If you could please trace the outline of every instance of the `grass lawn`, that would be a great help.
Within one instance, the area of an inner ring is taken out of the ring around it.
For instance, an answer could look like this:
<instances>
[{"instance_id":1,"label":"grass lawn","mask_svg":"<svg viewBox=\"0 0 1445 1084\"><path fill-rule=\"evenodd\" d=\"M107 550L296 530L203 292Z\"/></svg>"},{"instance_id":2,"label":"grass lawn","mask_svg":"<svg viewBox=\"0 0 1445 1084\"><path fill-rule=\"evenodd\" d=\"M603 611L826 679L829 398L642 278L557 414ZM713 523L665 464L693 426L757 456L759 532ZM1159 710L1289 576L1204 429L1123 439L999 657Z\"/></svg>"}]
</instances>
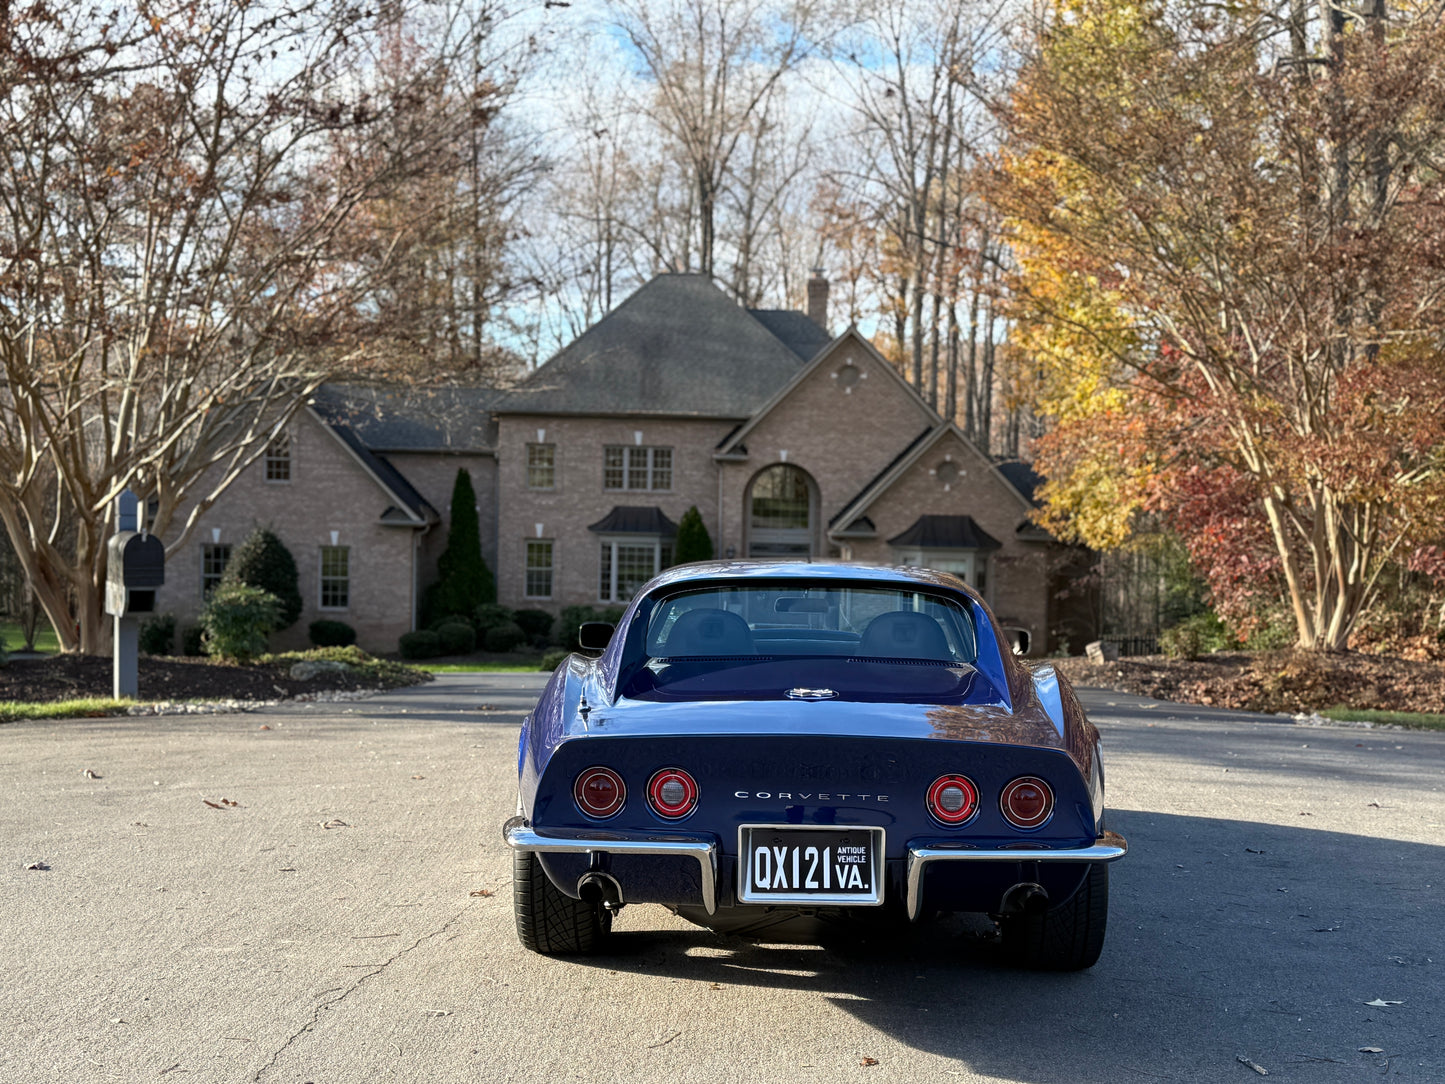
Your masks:
<instances>
[{"instance_id":1,"label":"grass lawn","mask_svg":"<svg viewBox=\"0 0 1445 1084\"><path fill-rule=\"evenodd\" d=\"M47 703L36 703L12 701L0 701L0 723L27 719L100 717L123 714L134 701L105 698L89 698Z\"/></svg>"},{"instance_id":2,"label":"grass lawn","mask_svg":"<svg viewBox=\"0 0 1445 1084\"><path fill-rule=\"evenodd\" d=\"M1340 721L1361 721L1394 725L1416 729L1445 730L1445 715L1437 714L1395 711L1385 711L1340 707L1336 706L1320 712L1324 717Z\"/></svg>"},{"instance_id":3,"label":"grass lawn","mask_svg":"<svg viewBox=\"0 0 1445 1084\"><path fill-rule=\"evenodd\" d=\"M55 653L59 651L59 643L54 631L47 621L42 620L37 628L35 650L42 653ZM6 650L11 652L23 650L23 636L17 622L0 622L0 637L3 641Z\"/></svg>"}]
</instances>

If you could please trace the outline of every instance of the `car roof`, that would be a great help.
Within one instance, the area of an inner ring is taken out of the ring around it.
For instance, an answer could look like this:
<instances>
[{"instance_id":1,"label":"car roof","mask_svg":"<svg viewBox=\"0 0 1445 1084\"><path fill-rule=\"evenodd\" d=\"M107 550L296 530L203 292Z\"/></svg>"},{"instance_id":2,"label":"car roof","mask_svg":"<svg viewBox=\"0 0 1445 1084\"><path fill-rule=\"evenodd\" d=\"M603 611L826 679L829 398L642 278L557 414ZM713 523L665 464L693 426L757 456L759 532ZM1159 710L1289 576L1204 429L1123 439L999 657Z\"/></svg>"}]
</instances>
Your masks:
<instances>
[{"instance_id":1,"label":"car roof","mask_svg":"<svg viewBox=\"0 0 1445 1084\"><path fill-rule=\"evenodd\" d=\"M953 575L929 569L909 566L886 566L838 561L711 561L676 566L664 572L651 583L649 594L665 588L722 581L743 582L758 580L810 582L831 581L863 581L884 586L924 586L971 594L965 584Z\"/></svg>"}]
</instances>

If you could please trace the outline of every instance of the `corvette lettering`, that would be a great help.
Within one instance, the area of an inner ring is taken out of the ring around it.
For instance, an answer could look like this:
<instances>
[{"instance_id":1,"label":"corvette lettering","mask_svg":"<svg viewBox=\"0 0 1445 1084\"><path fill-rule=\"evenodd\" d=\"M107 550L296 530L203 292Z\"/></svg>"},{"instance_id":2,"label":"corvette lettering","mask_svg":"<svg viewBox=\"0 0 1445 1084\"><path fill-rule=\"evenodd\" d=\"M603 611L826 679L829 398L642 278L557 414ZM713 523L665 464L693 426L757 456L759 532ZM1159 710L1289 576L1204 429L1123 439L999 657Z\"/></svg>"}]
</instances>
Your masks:
<instances>
[{"instance_id":1,"label":"corvette lettering","mask_svg":"<svg viewBox=\"0 0 1445 1084\"><path fill-rule=\"evenodd\" d=\"M890 795L863 793L842 793L766 792L751 792L739 790L734 792L734 797L741 799L759 799L763 800L780 799L794 801L844 801L851 800L885 802L890 800Z\"/></svg>"}]
</instances>

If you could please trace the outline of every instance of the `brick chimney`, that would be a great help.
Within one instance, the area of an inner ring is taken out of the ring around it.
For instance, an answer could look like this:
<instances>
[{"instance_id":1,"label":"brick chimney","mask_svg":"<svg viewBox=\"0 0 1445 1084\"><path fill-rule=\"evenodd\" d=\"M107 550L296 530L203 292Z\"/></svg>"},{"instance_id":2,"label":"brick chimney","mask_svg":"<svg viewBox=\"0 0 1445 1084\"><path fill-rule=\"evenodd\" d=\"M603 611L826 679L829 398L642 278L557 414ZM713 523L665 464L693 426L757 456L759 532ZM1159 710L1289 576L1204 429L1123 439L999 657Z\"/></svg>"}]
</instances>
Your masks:
<instances>
[{"instance_id":1,"label":"brick chimney","mask_svg":"<svg viewBox=\"0 0 1445 1084\"><path fill-rule=\"evenodd\" d=\"M812 275L807 282L807 316L827 332L828 326L828 305L830 285L829 280L824 276L822 267L813 267Z\"/></svg>"}]
</instances>

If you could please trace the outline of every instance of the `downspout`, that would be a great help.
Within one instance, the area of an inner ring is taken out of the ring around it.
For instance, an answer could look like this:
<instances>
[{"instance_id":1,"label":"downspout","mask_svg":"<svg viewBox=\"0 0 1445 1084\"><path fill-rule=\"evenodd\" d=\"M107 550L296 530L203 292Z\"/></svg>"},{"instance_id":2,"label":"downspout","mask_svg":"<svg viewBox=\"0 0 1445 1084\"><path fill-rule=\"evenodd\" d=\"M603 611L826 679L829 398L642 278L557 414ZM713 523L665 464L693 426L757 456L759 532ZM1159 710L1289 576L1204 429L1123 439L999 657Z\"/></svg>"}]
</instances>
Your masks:
<instances>
[{"instance_id":1,"label":"downspout","mask_svg":"<svg viewBox=\"0 0 1445 1084\"><path fill-rule=\"evenodd\" d=\"M412 588L410 625L411 631L417 631L418 625L419 579L419 552L422 539L431 529L432 523L425 523L420 530L413 532L412 570Z\"/></svg>"}]
</instances>

